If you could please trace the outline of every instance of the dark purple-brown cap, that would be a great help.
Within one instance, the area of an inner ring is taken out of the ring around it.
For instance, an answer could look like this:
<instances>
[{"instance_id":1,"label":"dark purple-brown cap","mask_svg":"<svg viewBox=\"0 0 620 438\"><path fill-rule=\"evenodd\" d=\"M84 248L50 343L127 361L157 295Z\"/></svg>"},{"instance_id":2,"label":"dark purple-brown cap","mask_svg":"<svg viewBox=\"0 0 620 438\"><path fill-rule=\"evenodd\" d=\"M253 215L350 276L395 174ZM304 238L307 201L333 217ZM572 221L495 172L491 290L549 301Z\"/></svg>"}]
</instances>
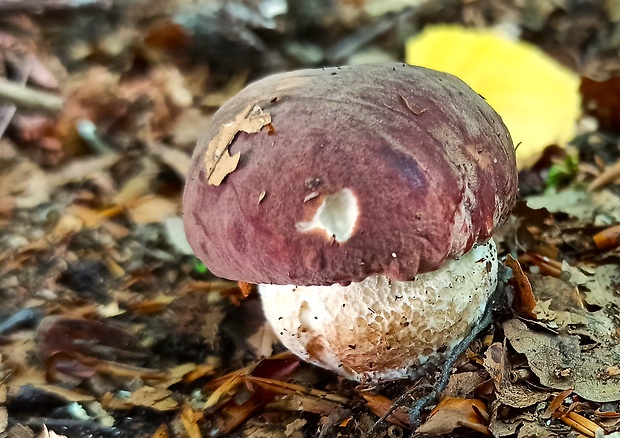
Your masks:
<instances>
[{"instance_id":1,"label":"dark purple-brown cap","mask_svg":"<svg viewBox=\"0 0 620 438\"><path fill-rule=\"evenodd\" d=\"M486 241L509 214L517 194L517 172L513 143L500 117L478 94L453 75L398 63L391 63L297 71L274 75L250 85L224 104L215 114L206 134L197 146L184 195L184 216L187 238L199 258L217 276L254 283L310 285L357 282L373 274L383 274L400 281L410 280L420 273L434 271L448 258L455 258L467 252L475 242ZM333 236L323 222L335 223ZM329 217L316 218L332 207Z\"/></svg>"}]
</instances>

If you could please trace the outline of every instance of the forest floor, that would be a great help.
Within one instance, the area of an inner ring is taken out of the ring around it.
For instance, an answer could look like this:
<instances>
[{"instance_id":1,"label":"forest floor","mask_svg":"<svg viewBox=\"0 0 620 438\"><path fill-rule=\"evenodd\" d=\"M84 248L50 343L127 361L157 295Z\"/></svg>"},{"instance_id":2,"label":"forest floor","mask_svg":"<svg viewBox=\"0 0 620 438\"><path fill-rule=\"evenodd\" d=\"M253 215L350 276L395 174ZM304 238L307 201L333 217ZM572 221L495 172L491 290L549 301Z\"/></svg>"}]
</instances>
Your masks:
<instances>
[{"instance_id":1,"label":"forest floor","mask_svg":"<svg viewBox=\"0 0 620 438\"><path fill-rule=\"evenodd\" d=\"M463 1L409 2L418 6L399 11L398 1L207 0L203 1L89 0L0 0L0 189L0 436L135 437L301 437L305 436L402 437L425 433L446 436L606 436L620 430L620 161L620 7L612 1ZM482 27L510 24L526 39L582 76L583 117L590 121L568 148L548 147L536 165L520 173L521 196L510 222L495 236L506 264L514 274L506 286L505 306L489 329L456 362L440 403L417 431L412 431L406 409L433 387L437 372L416 380L377 384L351 382L302 362L283 349L264 320L257 294L240 284L215 278L192 253L183 233L181 196L193 149L215 109L249 82L272 72L326 65L404 59L404 38L436 22Z\"/></svg>"}]
</instances>

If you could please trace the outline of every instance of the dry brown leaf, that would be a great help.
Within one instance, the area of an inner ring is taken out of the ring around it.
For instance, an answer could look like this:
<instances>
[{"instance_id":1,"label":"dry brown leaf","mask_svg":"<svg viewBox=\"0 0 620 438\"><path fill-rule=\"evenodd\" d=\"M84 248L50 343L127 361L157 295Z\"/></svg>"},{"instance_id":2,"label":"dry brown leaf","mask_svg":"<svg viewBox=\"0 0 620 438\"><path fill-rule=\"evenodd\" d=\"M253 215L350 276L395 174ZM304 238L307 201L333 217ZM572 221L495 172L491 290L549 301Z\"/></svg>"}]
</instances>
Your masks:
<instances>
[{"instance_id":1,"label":"dry brown leaf","mask_svg":"<svg viewBox=\"0 0 620 438\"><path fill-rule=\"evenodd\" d=\"M161 144L154 144L151 149L153 153L157 155L163 163L170 167L182 180L186 179L189 173L192 161L191 160L191 155L181 150L172 148ZM200 130L204 130L204 126L200 126Z\"/></svg>"},{"instance_id":2,"label":"dry brown leaf","mask_svg":"<svg viewBox=\"0 0 620 438\"><path fill-rule=\"evenodd\" d=\"M483 370L479 370L475 371L466 371L452 374L448 384L441 397L466 398L471 398L481 389L483 384L488 380L488 374Z\"/></svg>"},{"instance_id":3,"label":"dry brown leaf","mask_svg":"<svg viewBox=\"0 0 620 438\"><path fill-rule=\"evenodd\" d=\"M279 397L265 406L265 410L269 411L273 410L282 411L294 411L310 413L326 416L341 415L341 418L351 412L348 409L344 408L340 405L330 401L311 396L291 394Z\"/></svg>"},{"instance_id":4,"label":"dry brown leaf","mask_svg":"<svg viewBox=\"0 0 620 438\"><path fill-rule=\"evenodd\" d=\"M620 281L620 268L616 265L604 265L596 267L594 275L589 278L588 281L582 284L587 290L584 295L584 301L591 305L598 306L602 308L610 306L616 307L620 306L620 296L618 295L616 286Z\"/></svg>"},{"instance_id":5,"label":"dry brown leaf","mask_svg":"<svg viewBox=\"0 0 620 438\"><path fill-rule=\"evenodd\" d=\"M19 208L31 208L48 201L50 197L50 193L52 189L49 184L46 172L37 165L28 161L14 163L9 167L0 169L0 202L4 205L10 205Z\"/></svg>"},{"instance_id":6,"label":"dry brown leaf","mask_svg":"<svg viewBox=\"0 0 620 438\"><path fill-rule=\"evenodd\" d=\"M60 240L66 237L67 235L75 233L81 230L84 225L83 221L78 218L72 214L65 214L60 217L53 230L52 234L55 240Z\"/></svg>"},{"instance_id":7,"label":"dry brown leaf","mask_svg":"<svg viewBox=\"0 0 620 438\"><path fill-rule=\"evenodd\" d=\"M170 217L177 216L180 205L178 201L173 200L159 196L147 195L132 202L128 206L128 213L134 223L139 224L159 223Z\"/></svg>"},{"instance_id":8,"label":"dry brown leaf","mask_svg":"<svg viewBox=\"0 0 620 438\"><path fill-rule=\"evenodd\" d=\"M6 408L4 407L0 407L0 434L3 434L6 430L8 426L8 413Z\"/></svg>"},{"instance_id":9,"label":"dry brown leaf","mask_svg":"<svg viewBox=\"0 0 620 438\"><path fill-rule=\"evenodd\" d=\"M112 166L120 160L119 155L111 153L104 155L72 160L69 164L58 170L49 174L47 178L49 185L53 188L72 182L77 182L91 178L93 174L105 172Z\"/></svg>"},{"instance_id":10,"label":"dry brown leaf","mask_svg":"<svg viewBox=\"0 0 620 438\"><path fill-rule=\"evenodd\" d=\"M151 438L169 438L169 431L167 425L163 422L153 434Z\"/></svg>"},{"instance_id":11,"label":"dry brown leaf","mask_svg":"<svg viewBox=\"0 0 620 438\"><path fill-rule=\"evenodd\" d=\"M195 367L195 369L183 376L183 383L190 383L198 379L215 374L215 366L207 364L203 364Z\"/></svg>"},{"instance_id":12,"label":"dry brown leaf","mask_svg":"<svg viewBox=\"0 0 620 438\"><path fill-rule=\"evenodd\" d=\"M549 428L544 423L537 421L533 418L528 417L525 421L520 419L509 424L514 425L521 426L518 430L517 438L547 437L551 438L552 437L554 438L558 436L557 434L550 434ZM508 435L514 436L515 431ZM577 438L585 438L580 436Z\"/></svg>"},{"instance_id":13,"label":"dry brown leaf","mask_svg":"<svg viewBox=\"0 0 620 438\"><path fill-rule=\"evenodd\" d=\"M35 438L36 435L32 429L22 424L18 423L8 429L8 433L7 436L11 438Z\"/></svg>"},{"instance_id":14,"label":"dry brown leaf","mask_svg":"<svg viewBox=\"0 0 620 438\"><path fill-rule=\"evenodd\" d=\"M135 303L128 303L127 306L135 315L144 315L155 314L160 313L166 309L168 305L172 303L175 299L175 296L165 295L161 293L154 297L155 298L145 300Z\"/></svg>"},{"instance_id":15,"label":"dry brown leaf","mask_svg":"<svg viewBox=\"0 0 620 438\"><path fill-rule=\"evenodd\" d=\"M202 438L202 436L198 422L203 418L203 412L194 412L190 406L186 405L183 409L181 413L181 419L186 432L190 438Z\"/></svg>"},{"instance_id":16,"label":"dry brown leaf","mask_svg":"<svg viewBox=\"0 0 620 438\"><path fill-rule=\"evenodd\" d=\"M247 370L241 370L230 376L228 379L221 383L210 396L207 400L204 406L204 409L208 409L215 406L219 403L221 399L225 398L227 395L232 394L237 390L235 389L243 383L245 372L246 374Z\"/></svg>"},{"instance_id":17,"label":"dry brown leaf","mask_svg":"<svg viewBox=\"0 0 620 438\"><path fill-rule=\"evenodd\" d=\"M582 295L577 286L560 278L530 274L528 276L537 300L534 312L537 316L538 321L545 322L549 327L556 328L568 325L584 324L587 322L586 317L587 313L582 302Z\"/></svg>"},{"instance_id":18,"label":"dry brown leaf","mask_svg":"<svg viewBox=\"0 0 620 438\"><path fill-rule=\"evenodd\" d=\"M235 120L223 125L217 136L212 139L209 143L204 158L206 170L206 178L209 184L219 186L225 177L230 173L236 169L240 158L240 152L231 157L228 148L239 131L245 132L250 134L259 132L263 126L271 123L271 115L262 111L262 109L256 105L250 105L237 115Z\"/></svg>"},{"instance_id":19,"label":"dry brown leaf","mask_svg":"<svg viewBox=\"0 0 620 438\"><path fill-rule=\"evenodd\" d=\"M273 345L278 345L278 338L270 324L266 322L258 328L258 330L247 339L247 343L254 354L258 358L271 356L273 352Z\"/></svg>"},{"instance_id":20,"label":"dry brown leaf","mask_svg":"<svg viewBox=\"0 0 620 438\"><path fill-rule=\"evenodd\" d=\"M170 142L178 147L189 148L193 148L202 136L211 119L211 115L206 115L198 108L188 108L182 112L176 120L169 133L171 138Z\"/></svg>"},{"instance_id":21,"label":"dry brown leaf","mask_svg":"<svg viewBox=\"0 0 620 438\"><path fill-rule=\"evenodd\" d=\"M112 207L112 208L100 211L93 210L87 207L75 204L69 208L69 213L75 216L86 228L104 228L114 236L120 238L127 236L129 234L129 230L121 225L111 221L107 218L120 214L123 210L119 207ZM73 226L79 226L76 221Z\"/></svg>"},{"instance_id":22,"label":"dry brown leaf","mask_svg":"<svg viewBox=\"0 0 620 438\"><path fill-rule=\"evenodd\" d=\"M31 355L35 348L35 344L33 339L19 339L6 344L7 345L0 345L0 355L5 359L5 367L11 370L7 382L8 389L19 387L26 385L43 385L47 384L45 375L39 366L32 366Z\"/></svg>"},{"instance_id":23,"label":"dry brown leaf","mask_svg":"<svg viewBox=\"0 0 620 438\"><path fill-rule=\"evenodd\" d=\"M615 182L620 176L620 162L617 162L605 168L601 174L600 174L589 184L588 189L590 191L596 191L610 184Z\"/></svg>"},{"instance_id":24,"label":"dry brown leaf","mask_svg":"<svg viewBox=\"0 0 620 438\"><path fill-rule=\"evenodd\" d=\"M489 347L485 353L484 367L493 379L496 390L497 400L504 405L519 408L523 408L531 406L548 399L549 395L546 391L541 391L520 382L512 382L510 374L512 370L509 361L505 345L497 341Z\"/></svg>"},{"instance_id":25,"label":"dry brown leaf","mask_svg":"<svg viewBox=\"0 0 620 438\"><path fill-rule=\"evenodd\" d=\"M142 406L152 408L159 411L169 411L178 408L178 402L171 397L172 391L164 388L156 387L144 386L133 392L126 402L127 403L134 406Z\"/></svg>"},{"instance_id":26,"label":"dry brown leaf","mask_svg":"<svg viewBox=\"0 0 620 438\"><path fill-rule=\"evenodd\" d=\"M557 394L551 402L545 411L541 416L541 418L550 418L561 406L564 401L573 391L570 387L569 389L563 391Z\"/></svg>"},{"instance_id":27,"label":"dry brown leaf","mask_svg":"<svg viewBox=\"0 0 620 438\"><path fill-rule=\"evenodd\" d=\"M240 290L243 295L243 296L247 298L253 290L253 286L249 283L241 281L239 281L238 284Z\"/></svg>"},{"instance_id":28,"label":"dry brown leaf","mask_svg":"<svg viewBox=\"0 0 620 438\"><path fill-rule=\"evenodd\" d=\"M168 374L165 380L158 384L158 387L167 388L180 382L190 383L200 378L213 375L216 371L216 366L208 364L183 363L168 370Z\"/></svg>"},{"instance_id":29,"label":"dry brown leaf","mask_svg":"<svg viewBox=\"0 0 620 438\"><path fill-rule=\"evenodd\" d=\"M367 403L367 406L371 412L381 418L385 417L390 422L402 427L410 427L409 417L407 411L401 406L394 408L394 402L385 396L370 394L361 394Z\"/></svg>"},{"instance_id":30,"label":"dry brown leaf","mask_svg":"<svg viewBox=\"0 0 620 438\"><path fill-rule=\"evenodd\" d=\"M489 417L485 403L482 400L474 399L445 398L432 411L424 424L417 429L416 433L424 433L437 435L450 433L460 427L465 427L490 436L491 434L488 428Z\"/></svg>"},{"instance_id":31,"label":"dry brown leaf","mask_svg":"<svg viewBox=\"0 0 620 438\"><path fill-rule=\"evenodd\" d=\"M513 276L508 282L513 286L515 294L512 306L517 313L531 319L536 319L536 316L533 311L536 306L536 301L533 295L532 287L527 277L524 273L518 261L508 255L506 259L505 263L513 272Z\"/></svg>"},{"instance_id":32,"label":"dry brown leaf","mask_svg":"<svg viewBox=\"0 0 620 438\"><path fill-rule=\"evenodd\" d=\"M543 385L556 389L563 390L572 388L576 394L587 400L602 402L610 402L620 399L620 377L609 377L601 373L610 363L620 363L620 346L614 338L608 334L604 344L588 349L582 349L580 345L580 338L576 336L563 334L557 335L530 330L527 325L516 318L503 323L504 332L510 343L516 351L525 355L531 370L540 380ZM594 326L611 326L610 321L605 321L604 314L599 314L592 322L588 321L588 331L590 323Z\"/></svg>"},{"instance_id":33,"label":"dry brown leaf","mask_svg":"<svg viewBox=\"0 0 620 438\"><path fill-rule=\"evenodd\" d=\"M44 423L41 433L39 434L39 438L68 438L68 437L64 435L60 435L56 433L52 430L48 430L45 424Z\"/></svg>"},{"instance_id":34,"label":"dry brown leaf","mask_svg":"<svg viewBox=\"0 0 620 438\"><path fill-rule=\"evenodd\" d=\"M337 394L311 388L298 384L290 383L275 379L249 376L245 379L250 382L255 383L263 387L279 394L305 394L322 399L345 405L349 403L348 399Z\"/></svg>"},{"instance_id":35,"label":"dry brown leaf","mask_svg":"<svg viewBox=\"0 0 620 438\"><path fill-rule=\"evenodd\" d=\"M157 176L155 166L150 166L150 168L141 172L137 175L127 181L117 195L113 198L112 203L115 205L124 205L132 202L146 195L150 192L151 185L153 181Z\"/></svg>"}]
</instances>

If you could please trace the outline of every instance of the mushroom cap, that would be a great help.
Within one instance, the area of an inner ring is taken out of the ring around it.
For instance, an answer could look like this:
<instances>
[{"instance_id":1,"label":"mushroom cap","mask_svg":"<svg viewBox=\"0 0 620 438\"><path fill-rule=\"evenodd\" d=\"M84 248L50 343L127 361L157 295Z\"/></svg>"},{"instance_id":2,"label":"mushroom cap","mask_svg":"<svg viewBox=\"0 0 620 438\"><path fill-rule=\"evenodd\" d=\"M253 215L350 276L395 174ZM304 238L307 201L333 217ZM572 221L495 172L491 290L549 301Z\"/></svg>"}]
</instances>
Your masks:
<instances>
[{"instance_id":1,"label":"mushroom cap","mask_svg":"<svg viewBox=\"0 0 620 438\"><path fill-rule=\"evenodd\" d=\"M436 270L447 260L464 254L477 242L485 242L509 214L517 194L517 173L514 148L509 133L496 112L475 92L455 76L398 62L297 71L274 75L251 84L217 110L206 133L197 146L184 194L184 220L187 237L196 254L216 276L262 284L321 285L356 283L372 275L384 275L398 281L412 280L417 274ZM213 148L228 144L230 156L240 155L237 166L232 165L219 185L212 184L207 166ZM339 238L315 224L323 206L344 199L334 210L334 221L346 225ZM271 115L249 129L239 121L248 121L250 115Z\"/></svg>"}]
</instances>

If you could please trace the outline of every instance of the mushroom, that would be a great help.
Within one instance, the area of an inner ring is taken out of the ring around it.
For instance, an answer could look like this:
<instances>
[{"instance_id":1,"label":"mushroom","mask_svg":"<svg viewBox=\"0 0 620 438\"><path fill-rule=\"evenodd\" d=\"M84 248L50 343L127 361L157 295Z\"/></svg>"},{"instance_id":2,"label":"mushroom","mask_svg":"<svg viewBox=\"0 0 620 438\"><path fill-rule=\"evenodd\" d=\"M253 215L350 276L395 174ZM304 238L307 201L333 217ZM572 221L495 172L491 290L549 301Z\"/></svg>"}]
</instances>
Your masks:
<instances>
[{"instance_id":1,"label":"mushroom","mask_svg":"<svg viewBox=\"0 0 620 438\"><path fill-rule=\"evenodd\" d=\"M517 175L514 146L502 121L484 99L456 77L433 70L397 63L389 63L298 71L274 75L252 84L225 103L214 115L210 127L195 152L184 195L184 218L187 237L195 252L215 276L258 284L266 316L284 345L301 358L354 379L393 379L412 376L449 354L480 319L497 282L497 253L491 235L507 219L517 194Z\"/></svg>"}]
</instances>

